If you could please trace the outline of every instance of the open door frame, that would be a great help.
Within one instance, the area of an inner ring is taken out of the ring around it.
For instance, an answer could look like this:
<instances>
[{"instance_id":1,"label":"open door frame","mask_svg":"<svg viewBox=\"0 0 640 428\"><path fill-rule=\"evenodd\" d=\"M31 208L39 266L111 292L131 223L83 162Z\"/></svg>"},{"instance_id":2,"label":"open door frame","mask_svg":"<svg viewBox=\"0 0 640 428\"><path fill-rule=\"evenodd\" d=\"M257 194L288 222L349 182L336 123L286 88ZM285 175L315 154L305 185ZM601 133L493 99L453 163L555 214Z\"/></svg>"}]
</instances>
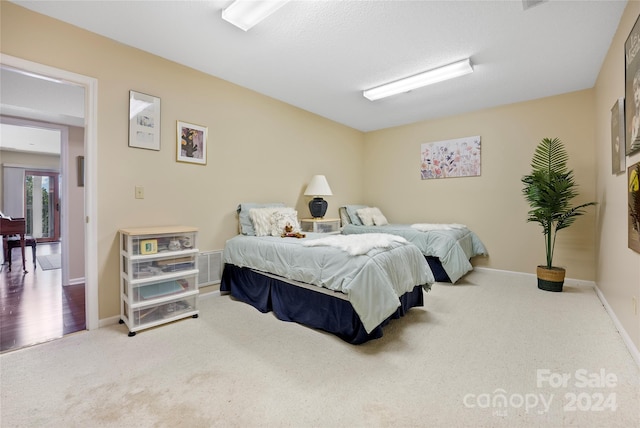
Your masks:
<instances>
[{"instance_id":1,"label":"open door frame","mask_svg":"<svg viewBox=\"0 0 640 428\"><path fill-rule=\"evenodd\" d=\"M97 203L98 199L97 188L97 111L98 81L94 78L78 74L4 54L0 54L0 63L22 71L52 78L85 87L85 116L84 120L85 138L85 239L85 302L86 324L87 331L99 328L97 241L97 234L98 216Z\"/></svg>"}]
</instances>

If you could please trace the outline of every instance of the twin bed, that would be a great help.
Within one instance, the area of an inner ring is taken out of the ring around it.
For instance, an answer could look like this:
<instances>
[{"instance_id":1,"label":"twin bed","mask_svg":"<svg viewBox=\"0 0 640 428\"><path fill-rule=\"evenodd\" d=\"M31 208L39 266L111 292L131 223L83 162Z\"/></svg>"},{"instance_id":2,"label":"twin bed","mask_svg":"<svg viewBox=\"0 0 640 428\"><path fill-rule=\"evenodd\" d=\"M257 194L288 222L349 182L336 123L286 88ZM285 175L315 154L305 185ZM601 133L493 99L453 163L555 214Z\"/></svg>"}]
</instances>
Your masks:
<instances>
[{"instance_id":1,"label":"twin bed","mask_svg":"<svg viewBox=\"0 0 640 428\"><path fill-rule=\"evenodd\" d=\"M425 223L411 224L389 224L378 208L359 205L347 205L339 209L341 219L343 226L342 233L348 235L352 234L385 233L403 237L420 249L434 274L436 281L456 283L460 278L473 269L470 259L475 256L487 255L487 251L484 245L476 234L465 226L460 224L429 224Z\"/></svg>"},{"instance_id":2,"label":"twin bed","mask_svg":"<svg viewBox=\"0 0 640 428\"><path fill-rule=\"evenodd\" d=\"M279 320L294 322L329 332L352 344L360 344L382 336L384 326L392 319L401 317L412 307L423 306L424 294L436 279L421 250L408 239L391 233L373 233L346 235L333 235L308 233L301 237L295 211L280 204L241 204L238 209L241 233L227 241L223 254L224 267L220 289L223 294L230 294L235 298L251 305L262 312L273 312Z\"/></svg>"}]
</instances>

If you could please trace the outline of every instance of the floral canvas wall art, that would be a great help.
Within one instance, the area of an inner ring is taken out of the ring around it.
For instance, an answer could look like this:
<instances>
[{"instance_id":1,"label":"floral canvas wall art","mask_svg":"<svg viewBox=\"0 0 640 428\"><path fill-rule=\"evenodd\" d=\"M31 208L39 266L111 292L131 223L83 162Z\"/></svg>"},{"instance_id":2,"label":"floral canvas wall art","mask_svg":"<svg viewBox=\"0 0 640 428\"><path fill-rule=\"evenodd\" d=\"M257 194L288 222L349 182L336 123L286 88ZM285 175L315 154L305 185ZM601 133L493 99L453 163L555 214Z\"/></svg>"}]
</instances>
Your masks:
<instances>
[{"instance_id":1,"label":"floral canvas wall art","mask_svg":"<svg viewBox=\"0 0 640 428\"><path fill-rule=\"evenodd\" d=\"M475 136L462 138L421 144L421 176L422 180L443 178L479 176L481 171L481 136Z\"/></svg>"}]
</instances>

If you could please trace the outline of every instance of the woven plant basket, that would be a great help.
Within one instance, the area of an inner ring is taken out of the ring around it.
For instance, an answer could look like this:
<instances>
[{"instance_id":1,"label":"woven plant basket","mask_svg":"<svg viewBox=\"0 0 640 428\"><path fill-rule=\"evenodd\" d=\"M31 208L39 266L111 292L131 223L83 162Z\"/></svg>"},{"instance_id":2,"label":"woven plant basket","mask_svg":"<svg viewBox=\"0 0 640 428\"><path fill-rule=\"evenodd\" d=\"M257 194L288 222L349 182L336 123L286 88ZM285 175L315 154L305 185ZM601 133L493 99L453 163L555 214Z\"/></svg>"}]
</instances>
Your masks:
<instances>
[{"instance_id":1,"label":"woven plant basket","mask_svg":"<svg viewBox=\"0 0 640 428\"><path fill-rule=\"evenodd\" d=\"M554 267L548 269L544 266L538 266L537 269L538 284L538 288L542 290L554 292L561 292L563 289L563 285L565 277L565 272L566 272L564 268Z\"/></svg>"}]
</instances>

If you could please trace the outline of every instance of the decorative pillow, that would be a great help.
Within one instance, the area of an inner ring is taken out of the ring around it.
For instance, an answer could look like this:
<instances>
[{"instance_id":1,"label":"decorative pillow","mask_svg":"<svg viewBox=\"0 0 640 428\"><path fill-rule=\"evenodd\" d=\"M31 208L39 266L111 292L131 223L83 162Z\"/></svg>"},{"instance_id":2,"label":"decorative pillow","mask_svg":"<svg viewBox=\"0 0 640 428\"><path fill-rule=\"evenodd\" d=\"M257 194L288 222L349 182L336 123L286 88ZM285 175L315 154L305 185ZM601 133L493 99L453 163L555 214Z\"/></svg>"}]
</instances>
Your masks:
<instances>
[{"instance_id":1,"label":"decorative pillow","mask_svg":"<svg viewBox=\"0 0 640 428\"><path fill-rule=\"evenodd\" d=\"M346 205L345 207L348 215L352 224L357 225L363 225L363 224L359 216L358 216L356 211L360 209L367 208L367 206L365 205Z\"/></svg>"},{"instance_id":2,"label":"decorative pillow","mask_svg":"<svg viewBox=\"0 0 640 428\"><path fill-rule=\"evenodd\" d=\"M271 215L271 236L280 236L283 234L285 226L288 224L292 226L291 233L297 233L301 232L300 224L299 224L297 216L297 212L295 209L288 207L284 208L276 208L274 212Z\"/></svg>"},{"instance_id":3,"label":"decorative pillow","mask_svg":"<svg viewBox=\"0 0 640 428\"><path fill-rule=\"evenodd\" d=\"M365 226L372 226L374 225L371 211L369 207L367 207L356 210L356 213L359 218L361 223Z\"/></svg>"},{"instance_id":4,"label":"decorative pillow","mask_svg":"<svg viewBox=\"0 0 640 428\"><path fill-rule=\"evenodd\" d=\"M272 231L272 214L279 208L273 207L266 207L262 208L251 208L249 211L250 218L253 225L255 236L266 236L271 235Z\"/></svg>"},{"instance_id":5,"label":"decorative pillow","mask_svg":"<svg viewBox=\"0 0 640 428\"><path fill-rule=\"evenodd\" d=\"M371 226L375 225L380 226L388 224L388 222L385 217L377 207L365 207L355 211L365 226Z\"/></svg>"},{"instance_id":6,"label":"decorative pillow","mask_svg":"<svg viewBox=\"0 0 640 428\"><path fill-rule=\"evenodd\" d=\"M341 222L341 226L344 226L352 223L350 218L347 212L346 207L342 206L344 207L339 207L339 215Z\"/></svg>"},{"instance_id":7,"label":"decorative pillow","mask_svg":"<svg viewBox=\"0 0 640 428\"><path fill-rule=\"evenodd\" d=\"M371 207L372 217L373 222L376 226L380 226L389 224L386 218L382 213L379 208L375 207L373 207L372 209Z\"/></svg>"},{"instance_id":8,"label":"decorative pillow","mask_svg":"<svg viewBox=\"0 0 640 428\"><path fill-rule=\"evenodd\" d=\"M250 210L253 208L276 207L283 207L286 205L283 203L242 203L238 206L237 210L239 217L239 223L240 233L244 235L248 235L252 236L255 235L255 231L252 222L250 218Z\"/></svg>"}]
</instances>

